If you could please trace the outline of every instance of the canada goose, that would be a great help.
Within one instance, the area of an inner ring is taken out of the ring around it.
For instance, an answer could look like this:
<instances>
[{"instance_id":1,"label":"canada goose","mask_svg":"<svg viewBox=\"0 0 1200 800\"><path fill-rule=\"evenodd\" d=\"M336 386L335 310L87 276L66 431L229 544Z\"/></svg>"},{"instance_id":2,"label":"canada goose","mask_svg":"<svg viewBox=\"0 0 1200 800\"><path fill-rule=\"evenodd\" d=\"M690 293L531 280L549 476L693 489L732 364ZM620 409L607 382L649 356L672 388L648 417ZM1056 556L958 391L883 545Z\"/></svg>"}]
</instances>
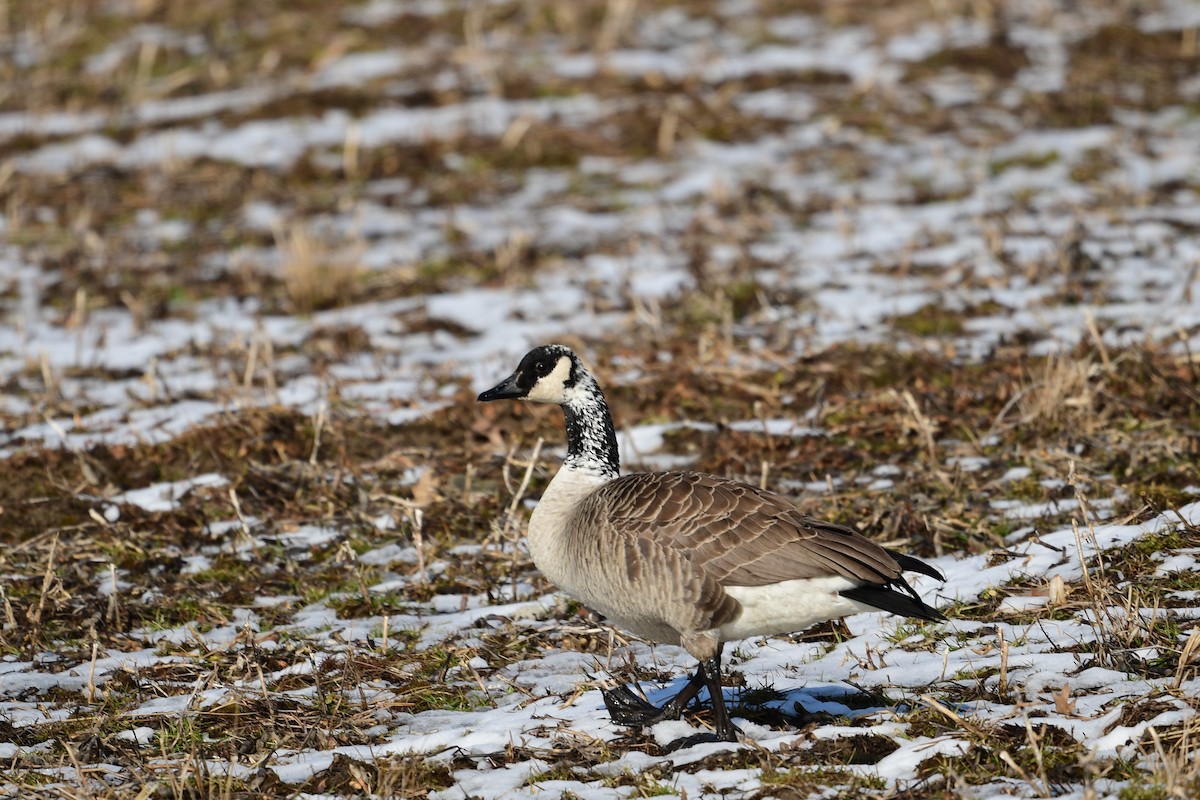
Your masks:
<instances>
[{"instance_id":1,"label":"canada goose","mask_svg":"<svg viewBox=\"0 0 1200 800\"><path fill-rule=\"evenodd\" d=\"M724 641L797 631L823 621L855 613L880 610L936 621L944 617L921 599L900 574L907 570L945 580L939 571L915 558L882 548L852 528L804 516L786 497L734 480L692 472L662 472L619 475L618 445L610 413L600 386L571 349L561 345L544 345L527 353L511 376L477 397L480 402L513 399L561 405L565 418L569 454L533 511L528 528L528 545L535 564L550 581L618 626L651 641L681 645L700 662L697 671L681 691L659 709L623 686L603 692L612 720L628 726L647 726L666 719L677 719L702 686L708 687L717 741L736 741L738 732L725 708L720 685L720 657ZM704 734L684 740L684 744L715 738Z\"/></svg>"}]
</instances>

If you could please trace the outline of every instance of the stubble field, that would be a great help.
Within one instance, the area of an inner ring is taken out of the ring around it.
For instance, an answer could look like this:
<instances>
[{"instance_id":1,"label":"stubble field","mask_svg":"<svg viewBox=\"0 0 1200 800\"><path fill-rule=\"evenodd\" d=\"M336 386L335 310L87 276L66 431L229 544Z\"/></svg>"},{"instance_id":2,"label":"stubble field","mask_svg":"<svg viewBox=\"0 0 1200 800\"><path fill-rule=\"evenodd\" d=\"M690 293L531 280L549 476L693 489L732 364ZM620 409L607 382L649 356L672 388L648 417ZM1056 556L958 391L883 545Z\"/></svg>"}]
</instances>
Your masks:
<instances>
[{"instance_id":1,"label":"stubble field","mask_svg":"<svg viewBox=\"0 0 1200 800\"><path fill-rule=\"evenodd\" d=\"M13 797L878 797L1056 797L1161 800L1200 794L1200 84L1199 15L1193 3L937 2L418 0L282 3L49 0L0 4L0 382L0 794ZM634 679L656 700L672 693L692 666L683 651L630 640L560 595L533 569L519 535L565 448L557 410L473 402L533 344L572 344L599 374L615 413L626 469L689 467L768 485L805 509L932 561L949 579L916 585L950 619L931 625L875 614L727 648L726 692L748 742L664 752L663 744L707 726L705 709L641 733L610 724L598 687Z\"/></svg>"}]
</instances>

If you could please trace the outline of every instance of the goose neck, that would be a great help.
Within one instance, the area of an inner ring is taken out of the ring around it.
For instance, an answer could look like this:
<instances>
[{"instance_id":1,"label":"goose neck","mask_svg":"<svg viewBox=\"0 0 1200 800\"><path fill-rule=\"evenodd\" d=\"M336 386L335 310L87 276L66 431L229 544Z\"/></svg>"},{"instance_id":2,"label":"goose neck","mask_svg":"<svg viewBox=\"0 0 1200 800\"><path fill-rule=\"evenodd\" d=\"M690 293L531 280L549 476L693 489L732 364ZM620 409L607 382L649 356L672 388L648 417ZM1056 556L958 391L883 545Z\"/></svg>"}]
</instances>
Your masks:
<instances>
[{"instance_id":1,"label":"goose neck","mask_svg":"<svg viewBox=\"0 0 1200 800\"><path fill-rule=\"evenodd\" d=\"M588 377L576 391L573 397L561 406L565 416L568 445L568 454L563 468L592 474L605 479L611 479L619 476L619 452L611 415L602 392L594 380Z\"/></svg>"}]
</instances>

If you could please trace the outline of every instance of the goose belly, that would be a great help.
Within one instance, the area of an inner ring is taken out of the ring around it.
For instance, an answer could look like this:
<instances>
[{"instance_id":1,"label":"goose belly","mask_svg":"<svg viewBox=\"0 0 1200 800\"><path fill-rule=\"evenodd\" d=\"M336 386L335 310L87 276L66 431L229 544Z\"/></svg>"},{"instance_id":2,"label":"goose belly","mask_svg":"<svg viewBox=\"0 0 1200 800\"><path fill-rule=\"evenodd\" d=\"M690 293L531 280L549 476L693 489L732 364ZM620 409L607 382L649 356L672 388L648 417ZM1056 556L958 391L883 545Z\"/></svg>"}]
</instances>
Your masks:
<instances>
[{"instance_id":1,"label":"goose belly","mask_svg":"<svg viewBox=\"0 0 1200 800\"><path fill-rule=\"evenodd\" d=\"M560 587L589 608L605 616L612 625L650 641L667 644L680 644L680 629L670 622L670 610L652 582L632 579L625 570L624 558L607 557L597 549L580 548L575 550L569 566L563 573Z\"/></svg>"},{"instance_id":2,"label":"goose belly","mask_svg":"<svg viewBox=\"0 0 1200 800\"><path fill-rule=\"evenodd\" d=\"M596 609L605 616L608 623L619 629L633 634L638 637L647 641L662 644L681 645L681 633L662 619L651 615L629 614L621 609L612 609L606 610ZM593 608L593 604L585 604Z\"/></svg>"},{"instance_id":3,"label":"goose belly","mask_svg":"<svg viewBox=\"0 0 1200 800\"><path fill-rule=\"evenodd\" d=\"M730 641L757 636L766 636L800 631L821 622L861 612L879 610L839 595L840 590L856 587L858 583L839 576L791 580L762 586L726 586L725 591L742 605L742 613L735 619L717 629L721 641Z\"/></svg>"},{"instance_id":4,"label":"goose belly","mask_svg":"<svg viewBox=\"0 0 1200 800\"><path fill-rule=\"evenodd\" d=\"M589 608L603 615L609 623L620 629L652 642L678 645L680 641L680 631L665 619L661 609L644 602L639 602L639 598L631 594L616 596L608 592L588 591L587 587L577 587L567 591Z\"/></svg>"},{"instance_id":5,"label":"goose belly","mask_svg":"<svg viewBox=\"0 0 1200 800\"><path fill-rule=\"evenodd\" d=\"M531 554L542 573L561 590L590 609L603 615L613 625L647 640L668 644L679 644L680 630L668 621L670 611L661 592L649 581L632 579L626 569L624 556L615 557L591 537L574 536L548 541L530 541Z\"/></svg>"}]
</instances>

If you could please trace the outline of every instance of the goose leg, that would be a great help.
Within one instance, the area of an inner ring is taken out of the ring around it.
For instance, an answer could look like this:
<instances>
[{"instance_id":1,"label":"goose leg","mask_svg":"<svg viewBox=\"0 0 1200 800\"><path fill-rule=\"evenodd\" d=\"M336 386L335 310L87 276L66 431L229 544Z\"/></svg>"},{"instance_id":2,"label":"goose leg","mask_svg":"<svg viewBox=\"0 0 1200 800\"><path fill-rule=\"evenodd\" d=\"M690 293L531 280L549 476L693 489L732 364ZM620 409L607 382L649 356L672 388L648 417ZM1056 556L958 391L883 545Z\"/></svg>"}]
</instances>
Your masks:
<instances>
[{"instance_id":1,"label":"goose leg","mask_svg":"<svg viewBox=\"0 0 1200 800\"><path fill-rule=\"evenodd\" d=\"M740 730L732 723L725 705L720 680L720 650L717 654L700 665L705 675L706 685L709 690L713 711L713 721L717 741L732 742L738 741L738 734Z\"/></svg>"},{"instance_id":2,"label":"goose leg","mask_svg":"<svg viewBox=\"0 0 1200 800\"><path fill-rule=\"evenodd\" d=\"M713 711L714 732L696 734L673 741L664 748L665 753L702 743L719 742L737 742L740 729L732 723L725 705L720 680L720 650L716 655L701 662L697 675L703 675L703 683L709 690Z\"/></svg>"}]
</instances>

